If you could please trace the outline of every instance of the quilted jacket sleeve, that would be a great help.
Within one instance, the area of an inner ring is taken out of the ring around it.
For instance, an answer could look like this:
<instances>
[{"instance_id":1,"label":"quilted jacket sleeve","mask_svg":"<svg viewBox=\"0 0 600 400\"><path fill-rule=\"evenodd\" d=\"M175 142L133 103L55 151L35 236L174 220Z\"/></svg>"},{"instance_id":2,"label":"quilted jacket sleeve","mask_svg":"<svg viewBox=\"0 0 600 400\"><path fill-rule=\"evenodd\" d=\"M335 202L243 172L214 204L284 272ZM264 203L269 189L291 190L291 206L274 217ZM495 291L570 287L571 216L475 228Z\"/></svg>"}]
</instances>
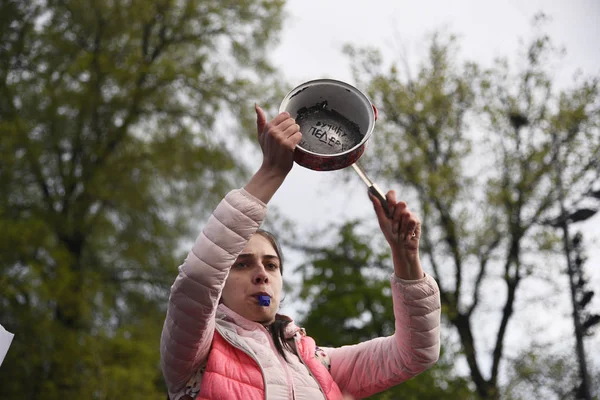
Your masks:
<instances>
[{"instance_id":1,"label":"quilted jacket sleeve","mask_svg":"<svg viewBox=\"0 0 600 400\"><path fill-rule=\"evenodd\" d=\"M261 224L266 214L266 205L242 189L229 192L215 210L207 222L184 262L179 268L179 273L171 289L167 313L162 332L160 348L162 369L171 398L183 388L190 377L207 358L215 327L215 314L223 287L231 266L250 238Z\"/></svg>"},{"instance_id":2,"label":"quilted jacket sleeve","mask_svg":"<svg viewBox=\"0 0 600 400\"><path fill-rule=\"evenodd\" d=\"M387 389L411 378L431 367L438 360L440 348L440 304L439 289L434 279L429 275L415 281L401 280L392 274L391 280L395 321L395 332L393 336L375 339L355 345L336 348L324 348L331 361L331 374L342 391L350 394L356 398L364 398Z\"/></svg>"}]
</instances>

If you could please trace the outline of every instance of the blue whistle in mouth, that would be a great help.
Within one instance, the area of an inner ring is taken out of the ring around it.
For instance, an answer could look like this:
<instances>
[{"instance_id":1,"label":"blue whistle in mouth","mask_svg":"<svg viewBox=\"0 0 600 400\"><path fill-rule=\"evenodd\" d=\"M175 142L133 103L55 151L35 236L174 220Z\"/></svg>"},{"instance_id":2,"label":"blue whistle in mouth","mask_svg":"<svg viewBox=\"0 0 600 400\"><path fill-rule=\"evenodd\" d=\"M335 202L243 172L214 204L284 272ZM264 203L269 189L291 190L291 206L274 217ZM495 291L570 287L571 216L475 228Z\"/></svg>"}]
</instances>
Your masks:
<instances>
[{"instance_id":1,"label":"blue whistle in mouth","mask_svg":"<svg viewBox=\"0 0 600 400\"><path fill-rule=\"evenodd\" d=\"M266 295L258 295L258 300L260 305L265 307L270 305L270 300L271 300L270 296Z\"/></svg>"}]
</instances>

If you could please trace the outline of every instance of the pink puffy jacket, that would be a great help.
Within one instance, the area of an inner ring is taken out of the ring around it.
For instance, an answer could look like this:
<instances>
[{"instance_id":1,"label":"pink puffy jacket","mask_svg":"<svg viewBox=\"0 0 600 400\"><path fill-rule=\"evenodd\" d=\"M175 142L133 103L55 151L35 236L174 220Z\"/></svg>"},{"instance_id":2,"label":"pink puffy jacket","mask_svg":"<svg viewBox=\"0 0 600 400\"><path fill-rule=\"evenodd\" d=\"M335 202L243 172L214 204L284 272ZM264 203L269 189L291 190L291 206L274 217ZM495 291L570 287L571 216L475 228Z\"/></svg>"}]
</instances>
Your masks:
<instances>
[{"instance_id":1,"label":"pink puffy jacket","mask_svg":"<svg viewBox=\"0 0 600 400\"><path fill-rule=\"evenodd\" d=\"M178 400L185 395L204 397L205 393L212 398L245 398L245 394L251 394L250 386L262 387L264 399L313 399L336 398L337 387L355 398L366 397L398 384L418 374L433 365L439 356L440 303L437 283L428 275L417 281L400 280L393 273L391 279L396 330L393 336L375 339L355 345L335 348L312 349L307 350L302 341L303 331L291 322L286 329L286 338L295 338L299 358L289 352L286 363L273 346L269 333L259 324L245 319L219 303L221 291L231 266L252 235L261 224L266 214L266 205L242 189L231 191L216 208L187 257L172 288L161 340L161 364L171 400ZM216 349L231 352L227 357L249 357L251 364L233 363L220 371L209 371L207 364L220 359L210 352ZM314 376L328 370L329 376ZM323 369L318 365L327 365L331 369ZM240 381L231 376L242 377Z\"/></svg>"},{"instance_id":2,"label":"pink puffy jacket","mask_svg":"<svg viewBox=\"0 0 600 400\"><path fill-rule=\"evenodd\" d=\"M195 400L226 400L230 399L261 400L267 398L267 392L265 388L265 375L252 357L232 345L217 332L214 337L207 365L202 376L199 395ZM316 347L314 340L304 334L298 335L295 345L300 358L316 381L321 393L316 392L313 387L313 394L308 388L292 383L293 390L291 396L303 398L310 394L310 398L315 400L323 397L324 393L326 400L342 400L342 393L324 364L315 357ZM269 392L269 398L285 398L287 390L275 395ZM294 360L289 354L287 360ZM191 395L195 394L191 387Z\"/></svg>"}]
</instances>

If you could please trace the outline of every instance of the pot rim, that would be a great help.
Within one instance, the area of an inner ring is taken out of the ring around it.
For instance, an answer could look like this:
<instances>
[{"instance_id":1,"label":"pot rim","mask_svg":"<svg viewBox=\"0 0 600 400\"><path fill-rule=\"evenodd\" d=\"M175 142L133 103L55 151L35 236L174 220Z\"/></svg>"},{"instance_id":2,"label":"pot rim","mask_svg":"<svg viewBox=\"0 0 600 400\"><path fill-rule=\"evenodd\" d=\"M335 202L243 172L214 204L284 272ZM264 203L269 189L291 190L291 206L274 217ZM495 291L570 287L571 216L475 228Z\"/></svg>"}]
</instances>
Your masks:
<instances>
[{"instance_id":1,"label":"pot rim","mask_svg":"<svg viewBox=\"0 0 600 400\"><path fill-rule=\"evenodd\" d=\"M347 150L339 153L327 154L319 153L308 150L299 145L295 147L303 152L314 156L327 159L343 156L352 153L366 144L374 129L376 117L373 104L367 95L354 86L342 81L333 79L324 78L322 79L316 79L304 82L289 91L282 101L279 108L279 113L286 111L285 107L290 99L309 87L316 84L330 84L343 87L359 97L368 104L369 104L368 111L370 118L369 125L365 134L359 143Z\"/></svg>"}]
</instances>

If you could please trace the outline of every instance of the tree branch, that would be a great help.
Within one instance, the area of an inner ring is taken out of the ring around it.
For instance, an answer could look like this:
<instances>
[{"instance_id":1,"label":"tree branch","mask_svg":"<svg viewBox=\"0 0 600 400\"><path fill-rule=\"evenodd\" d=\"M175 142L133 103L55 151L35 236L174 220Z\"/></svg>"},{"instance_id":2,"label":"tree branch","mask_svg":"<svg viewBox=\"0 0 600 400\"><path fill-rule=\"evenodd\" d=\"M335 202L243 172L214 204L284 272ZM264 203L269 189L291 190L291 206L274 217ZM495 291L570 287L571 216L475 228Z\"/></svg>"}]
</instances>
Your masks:
<instances>
[{"instance_id":1,"label":"tree branch","mask_svg":"<svg viewBox=\"0 0 600 400\"><path fill-rule=\"evenodd\" d=\"M433 271L435 280L438 282L438 286L440 291L440 296L444 304L453 305L453 300L449 294L442 285L443 280L441 278L438 263L435 257L434 250L433 252L434 247L430 237L426 232L423 232L421 238L424 244L424 252L428 257L430 261ZM423 221L425 223L427 218L424 214Z\"/></svg>"},{"instance_id":2,"label":"tree branch","mask_svg":"<svg viewBox=\"0 0 600 400\"><path fill-rule=\"evenodd\" d=\"M471 306L468 308L467 315L470 318L477 307L479 303L482 283L486 275L486 268L492 252L500 243L502 239L498 235L495 240L491 243L485 251L481 252L479 256L480 262L480 268L474 286L473 300Z\"/></svg>"},{"instance_id":3,"label":"tree branch","mask_svg":"<svg viewBox=\"0 0 600 400\"><path fill-rule=\"evenodd\" d=\"M521 279L519 253L520 255L520 236L513 237L505 267L505 275L504 279L507 286L507 298L503 308L502 317L496 339L496 343L493 352L493 356L491 374L491 381L496 384L498 375L499 365L503 352L504 339L509 321L514 311L513 305L514 305L516 289ZM514 265L514 273L511 277L510 270L511 265Z\"/></svg>"},{"instance_id":4,"label":"tree branch","mask_svg":"<svg viewBox=\"0 0 600 400\"><path fill-rule=\"evenodd\" d=\"M475 345L469 318L467 315L458 312L454 317L450 319L453 324L457 329L463 346L464 352L470 371L471 377L476 386L478 393L484 398L488 398L489 384L482 375L476 356Z\"/></svg>"},{"instance_id":5,"label":"tree branch","mask_svg":"<svg viewBox=\"0 0 600 400\"><path fill-rule=\"evenodd\" d=\"M449 247L455 264L455 273L456 285L455 292L457 304L458 304L461 293L462 281L462 259L458 245L458 235L456 231L456 226L448 211L450 209L444 205L439 198L432 198L433 201L440 215L440 223L446 235L445 240Z\"/></svg>"}]
</instances>

